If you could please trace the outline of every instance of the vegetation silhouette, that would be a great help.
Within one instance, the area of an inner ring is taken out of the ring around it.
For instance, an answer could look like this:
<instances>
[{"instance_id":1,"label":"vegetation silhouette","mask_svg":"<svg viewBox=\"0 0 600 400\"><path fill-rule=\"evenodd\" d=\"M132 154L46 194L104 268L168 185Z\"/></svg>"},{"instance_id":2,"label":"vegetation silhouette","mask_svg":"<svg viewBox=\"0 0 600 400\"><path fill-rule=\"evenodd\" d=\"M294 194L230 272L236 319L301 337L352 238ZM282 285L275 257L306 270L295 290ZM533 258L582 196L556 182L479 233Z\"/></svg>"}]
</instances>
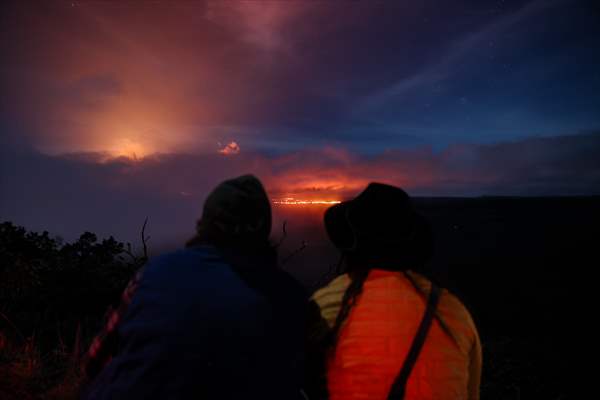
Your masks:
<instances>
[{"instance_id":1,"label":"vegetation silhouette","mask_svg":"<svg viewBox=\"0 0 600 400\"><path fill-rule=\"evenodd\" d=\"M145 229L147 220L142 229L142 241L144 252L140 255L133 254L131 243L122 243L111 237L100 240L92 232L85 232L74 242L65 244L60 237L53 237L47 232L29 232L24 228L7 221L0 224L0 399L16 398L27 399L42 395L59 398L70 397L67 392L76 392L79 375L79 364L92 337L102 325L106 310L118 304L123 289L136 270L145 263L147 256Z\"/></svg>"}]
</instances>

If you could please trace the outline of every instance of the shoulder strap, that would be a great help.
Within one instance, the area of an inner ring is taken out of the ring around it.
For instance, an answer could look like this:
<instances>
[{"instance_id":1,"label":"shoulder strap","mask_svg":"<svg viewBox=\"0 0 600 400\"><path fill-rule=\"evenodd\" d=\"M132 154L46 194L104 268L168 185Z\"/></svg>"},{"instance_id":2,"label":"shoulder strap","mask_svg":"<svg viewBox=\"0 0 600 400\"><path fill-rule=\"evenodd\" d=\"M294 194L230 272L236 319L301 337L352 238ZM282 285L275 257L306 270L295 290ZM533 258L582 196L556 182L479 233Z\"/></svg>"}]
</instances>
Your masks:
<instances>
[{"instance_id":1,"label":"shoulder strap","mask_svg":"<svg viewBox=\"0 0 600 400\"><path fill-rule=\"evenodd\" d=\"M420 353L425 341L433 320L441 292L440 288L432 282L431 289L428 299L427 305L417 332L414 338L410 349L407 355L400 371L392 386L387 400L401 400L404 398L407 382Z\"/></svg>"}]
</instances>

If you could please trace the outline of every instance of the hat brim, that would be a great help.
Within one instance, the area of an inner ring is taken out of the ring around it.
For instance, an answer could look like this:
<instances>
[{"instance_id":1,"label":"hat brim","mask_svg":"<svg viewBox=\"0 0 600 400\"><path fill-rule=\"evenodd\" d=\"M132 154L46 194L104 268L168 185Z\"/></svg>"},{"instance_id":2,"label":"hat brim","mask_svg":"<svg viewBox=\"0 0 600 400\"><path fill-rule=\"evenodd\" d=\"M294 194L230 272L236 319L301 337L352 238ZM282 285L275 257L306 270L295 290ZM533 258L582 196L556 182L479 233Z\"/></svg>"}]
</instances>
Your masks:
<instances>
[{"instance_id":1,"label":"hat brim","mask_svg":"<svg viewBox=\"0 0 600 400\"><path fill-rule=\"evenodd\" d=\"M356 204L356 199L352 199L335 205L326 210L324 216L324 221L325 229L330 240L337 248L343 251L348 250L367 251L372 250L373 243L365 243L361 240L362 243L357 243L358 239L356 236L360 232L354 232L348 217L349 211ZM430 225L428 220L422 215L413 211L410 215L410 221L406 221L411 228L408 235L401 235L394 237L394 233L399 233L403 229L397 229L389 230L385 238L380 236L376 243L384 247L388 245L393 247L397 250L402 250L406 251L415 250L422 245L423 240L430 241ZM412 249L403 248L409 239L410 240ZM367 244L369 248L362 247ZM382 224L386 223L382 220Z\"/></svg>"},{"instance_id":2,"label":"hat brim","mask_svg":"<svg viewBox=\"0 0 600 400\"><path fill-rule=\"evenodd\" d=\"M332 243L340 250L344 250L351 249L355 243L355 238L350 224L347 218L347 211L352 204L352 200L349 200L330 207L325 211L324 218L324 223L327 234Z\"/></svg>"}]
</instances>

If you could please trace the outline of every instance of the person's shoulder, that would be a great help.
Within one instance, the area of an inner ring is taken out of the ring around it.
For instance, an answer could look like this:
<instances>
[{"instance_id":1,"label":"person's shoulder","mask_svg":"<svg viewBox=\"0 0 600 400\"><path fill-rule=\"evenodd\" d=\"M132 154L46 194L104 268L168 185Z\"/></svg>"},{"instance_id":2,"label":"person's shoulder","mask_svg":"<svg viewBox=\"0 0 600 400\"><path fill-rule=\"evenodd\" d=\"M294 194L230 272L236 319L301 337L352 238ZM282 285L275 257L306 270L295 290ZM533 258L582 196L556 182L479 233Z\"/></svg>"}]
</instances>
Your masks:
<instances>
[{"instance_id":1,"label":"person's shoulder","mask_svg":"<svg viewBox=\"0 0 600 400\"><path fill-rule=\"evenodd\" d=\"M144 268L144 276L162 272L166 270L173 272L177 271L181 272L186 269L193 268L195 271L199 265L209 266L223 263L215 249L209 246L185 248L163 253L150 258Z\"/></svg>"},{"instance_id":2,"label":"person's shoulder","mask_svg":"<svg viewBox=\"0 0 600 400\"><path fill-rule=\"evenodd\" d=\"M442 316L449 325L454 334L455 340L457 340L460 347L466 352L470 351L474 343L479 340L479 336L477 328L473 318L470 312L463 302L454 294L444 288L439 306Z\"/></svg>"},{"instance_id":3,"label":"person's shoulder","mask_svg":"<svg viewBox=\"0 0 600 400\"><path fill-rule=\"evenodd\" d=\"M316 291L311 297L311 302L317 305L322 317L331 328L341 307L344 294L351 282L351 280L348 274L344 274L337 277L324 287Z\"/></svg>"},{"instance_id":4,"label":"person's shoulder","mask_svg":"<svg viewBox=\"0 0 600 400\"><path fill-rule=\"evenodd\" d=\"M468 309L462 301L453 293L447 289L443 289L442 295L443 303L445 307L455 318L461 322L471 330L476 330L475 325L471 314Z\"/></svg>"},{"instance_id":5,"label":"person's shoulder","mask_svg":"<svg viewBox=\"0 0 600 400\"><path fill-rule=\"evenodd\" d=\"M446 326L452 333L452 335L462 349L467 352L471 347L472 342L477 339L478 335L477 329L471 314L468 309L459 297L446 288L442 288L440 300L438 306L438 312ZM409 274L416 284L424 293L428 293L431 282L428 278L423 275L413 271L409 271Z\"/></svg>"},{"instance_id":6,"label":"person's shoulder","mask_svg":"<svg viewBox=\"0 0 600 400\"><path fill-rule=\"evenodd\" d=\"M334 297L338 297L339 293L343 294L346 290L350 284L351 280L348 274L342 274L334 279L325 286L319 289L312 295L311 299L319 304L327 301L328 298Z\"/></svg>"},{"instance_id":7,"label":"person's shoulder","mask_svg":"<svg viewBox=\"0 0 600 400\"><path fill-rule=\"evenodd\" d=\"M217 252L213 247L209 246L199 246L195 247L189 247L162 253L149 259L149 264L158 264L170 262L175 261L184 261L189 259L208 258L213 258L217 257Z\"/></svg>"}]
</instances>

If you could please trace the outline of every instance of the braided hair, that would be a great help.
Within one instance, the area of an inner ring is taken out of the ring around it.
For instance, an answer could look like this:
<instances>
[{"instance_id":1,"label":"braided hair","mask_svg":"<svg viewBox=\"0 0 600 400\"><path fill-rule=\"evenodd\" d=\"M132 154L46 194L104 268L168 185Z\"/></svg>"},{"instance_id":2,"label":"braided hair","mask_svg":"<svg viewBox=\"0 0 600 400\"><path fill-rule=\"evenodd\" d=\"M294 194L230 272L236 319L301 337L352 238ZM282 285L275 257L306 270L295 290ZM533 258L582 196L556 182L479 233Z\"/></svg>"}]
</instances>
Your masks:
<instances>
[{"instance_id":1,"label":"braided hair","mask_svg":"<svg viewBox=\"0 0 600 400\"><path fill-rule=\"evenodd\" d=\"M370 270L364 263L360 262L360 258L350 253L343 253L341 257L344 262L345 260L345 269L349 276L351 281L343 296L341 307L336 319L330 335L331 339L330 344L332 349L335 348L342 325L349 315L352 308L356 303L363 289L363 285L367 278Z\"/></svg>"}]
</instances>

